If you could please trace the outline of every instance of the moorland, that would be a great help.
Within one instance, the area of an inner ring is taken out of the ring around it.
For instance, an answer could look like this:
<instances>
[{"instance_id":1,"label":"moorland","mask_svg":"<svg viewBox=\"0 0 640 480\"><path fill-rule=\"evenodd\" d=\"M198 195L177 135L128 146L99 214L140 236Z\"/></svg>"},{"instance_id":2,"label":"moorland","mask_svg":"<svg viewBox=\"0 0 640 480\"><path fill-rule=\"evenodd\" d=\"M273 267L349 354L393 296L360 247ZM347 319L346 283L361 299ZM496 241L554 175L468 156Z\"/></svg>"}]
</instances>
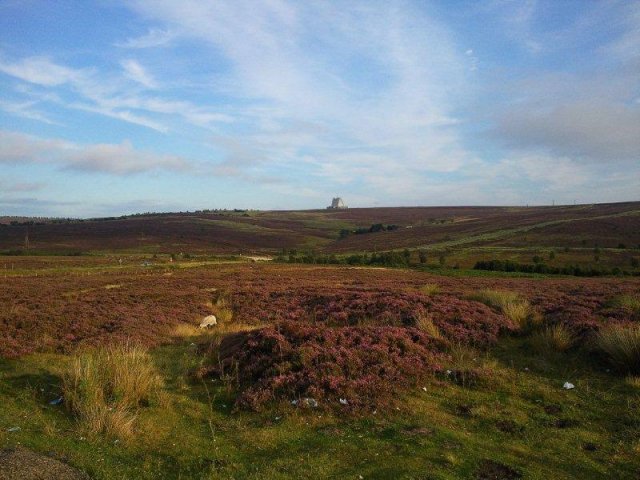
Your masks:
<instances>
[{"instance_id":1,"label":"moorland","mask_svg":"<svg viewBox=\"0 0 640 480\"><path fill-rule=\"evenodd\" d=\"M88 478L326 478L505 479L638 478L640 459L640 203L541 207L423 207L296 211L219 210L130 216L104 219L0 219L0 448L3 452L26 451L66 464ZM202 330L201 320L215 314L218 324Z\"/></svg>"}]
</instances>

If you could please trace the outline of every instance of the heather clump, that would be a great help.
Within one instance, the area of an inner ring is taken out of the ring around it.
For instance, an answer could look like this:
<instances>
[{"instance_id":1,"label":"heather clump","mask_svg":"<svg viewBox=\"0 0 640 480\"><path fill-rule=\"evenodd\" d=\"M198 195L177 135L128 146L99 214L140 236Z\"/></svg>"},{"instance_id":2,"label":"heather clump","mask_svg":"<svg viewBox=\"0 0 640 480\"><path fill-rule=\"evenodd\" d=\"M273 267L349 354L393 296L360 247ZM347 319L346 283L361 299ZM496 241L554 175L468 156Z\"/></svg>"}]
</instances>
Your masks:
<instances>
[{"instance_id":1,"label":"heather clump","mask_svg":"<svg viewBox=\"0 0 640 480\"><path fill-rule=\"evenodd\" d=\"M438 295L437 299L430 300L425 307L433 322L445 338L454 343L465 344L483 348L493 345L497 342L500 334L517 329L517 325L508 318L500 315L484 304L459 298L451 295Z\"/></svg>"},{"instance_id":2,"label":"heather clump","mask_svg":"<svg viewBox=\"0 0 640 480\"><path fill-rule=\"evenodd\" d=\"M360 411L381 407L390 403L397 389L414 385L418 381L442 369L442 363L447 358L445 342L418 329L388 326L340 327L331 328L306 325L295 322L286 322L273 326L229 336L222 341L219 350L211 352L213 364L199 373L225 377L225 372L234 371L239 388L235 406L258 411L271 401L292 401L312 397L322 407Z\"/></svg>"}]
</instances>

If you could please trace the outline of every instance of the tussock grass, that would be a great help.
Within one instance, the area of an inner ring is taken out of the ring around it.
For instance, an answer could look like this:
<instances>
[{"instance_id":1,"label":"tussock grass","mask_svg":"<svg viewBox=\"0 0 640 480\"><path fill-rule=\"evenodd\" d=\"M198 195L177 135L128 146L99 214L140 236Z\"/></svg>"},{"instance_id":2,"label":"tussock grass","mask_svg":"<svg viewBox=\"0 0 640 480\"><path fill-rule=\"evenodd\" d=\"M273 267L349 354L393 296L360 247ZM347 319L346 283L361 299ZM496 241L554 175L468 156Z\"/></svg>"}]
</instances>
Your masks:
<instances>
[{"instance_id":1,"label":"tussock grass","mask_svg":"<svg viewBox=\"0 0 640 480\"><path fill-rule=\"evenodd\" d=\"M558 325L549 326L535 333L531 338L531 344L535 350L542 353L554 351L559 352L565 352L574 345L575 337L571 331L565 326L561 324L556 324Z\"/></svg>"},{"instance_id":2,"label":"tussock grass","mask_svg":"<svg viewBox=\"0 0 640 480\"><path fill-rule=\"evenodd\" d=\"M625 379L625 383L630 386L632 387L640 390L640 376L636 376L630 375Z\"/></svg>"},{"instance_id":3,"label":"tussock grass","mask_svg":"<svg viewBox=\"0 0 640 480\"><path fill-rule=\"evenodd\" d=\"M595 339L595 344L596 348L606 354L613 365L624 371L638 373L640 372L640 325L610 325L600 330Z\"/></svg>"},{"instance_id":4,"label":"tussock grass","mask_svg":"<svg viewBox=\"0 0 640 480\"><path fill-rule=\"evenodd\" d=\"M233 311L227 300L223 297L219 297L213 304L213 310L218 322L227 323L231 322L233 318Z\"/></svg>"},{"instance_id":5,"label":"tussock grass","mask_svg":"<svg viewBox=\"0 0 640 480\"><path fill-rule=\"evenodd\" d=\"M174 337L178 337L185 338L194 337L202 335L207 332L207 330L200 328L199 325L187 323L180 323L175 326L171 332Z\"/></svg>"},{"instance_id":6,"label":"tussock grass","mask_svg":"<svg viewBox=\"0 0 640 480\"><path fill-rule=\"evenodd\" d=\"M640 295L636 294L637 295L626 294L628 295L620 295L614 298L609 301L609 306L623 308L630 311L635 315L640 315Z\"/></svg>"},{"instance_id":7,"label":"tussock grass","mask_svg":"<svg viewBox=\"0 0 640 480\"><path fill-rule=\"evenodd\" d=\"M429 296L434 295L440 293L441 290L439 285L434 283L430 283L424 285L419 288L420 292L424 294Z\"/></svg>"},{"instance_id":8,"label":"tussock grass","mask_svg":"<svg viewBox=\"0 0 640 480\"><path fill-rule=\"evenodd\" d=\"M468 345L462 344L454 344L449 348L450 361L448 364L449 369L446 374L446 378L451 381L462 386L475 386L482 384L486 386L499 383L501 379L498 365L496 361L488 357L486 353Z\"/></svg>"},{"instance_id":9,"label":"tussock grass","mask_svg":"<svg viewBox=\"0 0 640 480\"><path fill-rule=\"evenodd\" d=\"M133 434L133 426L138 408L149 404L153 399L158 397L162 383L150 356L145 348L127 342L122 344L107 345L81 352L73 357L69 368L63 375L63 390L64 402L68 409L76 415L81 424L90 433L107 435L125 439Z\"/></svg>"},{"instance_id":10,"label":"tussock grass","mask_svg":"<svg viewBox=\"0 0 640 480\"><path fill-rule=\"evenodd\" d=\"M434 324L433 320L429 314L421 314L416 318L415 323L416 328L420 329L431 336L435 338L442 338L442 334L439 328Z\"/></svg>"},{"instance_id":11,"label":"tussock grass","mask_svg":"<svg viewBox=\"0 0 640 480\"><path fill-rule=\"evenodd\" d=\"M529 302L525 298L521 297L518 293L504 290L498 290L484 289L471 296L471 299L482 302L489 306L498 310L515 323L521 329L525 329L531 327L533 323L537 323L538 319L533 310Z\"/></svg>"}]
</instances>

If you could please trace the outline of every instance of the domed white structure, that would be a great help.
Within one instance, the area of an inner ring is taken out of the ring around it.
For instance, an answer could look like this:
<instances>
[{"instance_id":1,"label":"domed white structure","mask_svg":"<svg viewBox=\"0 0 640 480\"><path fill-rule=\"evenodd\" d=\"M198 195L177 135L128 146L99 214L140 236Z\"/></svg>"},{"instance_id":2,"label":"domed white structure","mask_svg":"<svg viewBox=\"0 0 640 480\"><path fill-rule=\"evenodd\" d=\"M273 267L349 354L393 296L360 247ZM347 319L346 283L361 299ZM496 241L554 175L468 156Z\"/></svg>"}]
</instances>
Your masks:
<instances>
[{"instance_id":1,"label":"domed white structure","mask_svg":"<svg viewBox=\"0 0 640 480\"><path fill-rule=\"evenodd\" d=\"M332 199L332 201L331 206L327 207L327 209L344 209L348 208L346 204L344 202L341 197L336 197Z\"/></svg>"}]
</instances>

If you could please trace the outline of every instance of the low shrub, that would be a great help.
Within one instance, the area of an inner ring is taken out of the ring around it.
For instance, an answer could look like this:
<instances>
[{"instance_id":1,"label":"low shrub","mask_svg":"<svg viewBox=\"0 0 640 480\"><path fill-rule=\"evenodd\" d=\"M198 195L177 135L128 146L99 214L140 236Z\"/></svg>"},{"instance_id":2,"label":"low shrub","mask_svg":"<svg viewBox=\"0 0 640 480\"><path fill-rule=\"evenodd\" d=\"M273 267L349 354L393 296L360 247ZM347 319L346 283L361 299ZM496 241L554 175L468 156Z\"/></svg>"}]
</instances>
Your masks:
<instances>
[{"instance_id":1,"label":"low shrub","mask_svg":"<svg viewBox=\"0 0 640 480\"><path fill-rule=\"evenodd\" d=\"M635 373L640 373L640 325L628 324L615 324L601 328L595 338L595 345L597 349L603 352L616 367L623 371Z\"/></svg>"},{"instance_id":2,"label":"low shrub","mask_svg":"<svg viewBox=\"0 0 640 480\"><path fill-rule=\"evenodd\" d=\"M130 437L137 409L148 404L153 398L157 398L162 382L148 353L144 348L127 342L122 344L107 345L84 351L72 356L70 368L63 374L63 394L64 402L68 409L77 416L82 425L91 433L101 433L122 438Z\"/></svg>"},{"instance_id":3,"label":"low shrub","mask_svg":"<svg viewBox=\"0 0 640 480\"><path fill-rule=\"evenodd\" d=\"M398 388L413 386L420 380L440 370L443 360L447 358L446 343L415 328L366 326L330 328L306 325L295 322L285 322L278 325L227 336L217 348L209 352L213 364L198 371L199 376L216 376L223 378L231 371L235 376L239 389L235 407L259 411L269 402L280 400L289 401L304 398L312 398L322 407L347 409L355 412L381 407L392 402L393 395Z\"/></svg>"}]
</instances>

